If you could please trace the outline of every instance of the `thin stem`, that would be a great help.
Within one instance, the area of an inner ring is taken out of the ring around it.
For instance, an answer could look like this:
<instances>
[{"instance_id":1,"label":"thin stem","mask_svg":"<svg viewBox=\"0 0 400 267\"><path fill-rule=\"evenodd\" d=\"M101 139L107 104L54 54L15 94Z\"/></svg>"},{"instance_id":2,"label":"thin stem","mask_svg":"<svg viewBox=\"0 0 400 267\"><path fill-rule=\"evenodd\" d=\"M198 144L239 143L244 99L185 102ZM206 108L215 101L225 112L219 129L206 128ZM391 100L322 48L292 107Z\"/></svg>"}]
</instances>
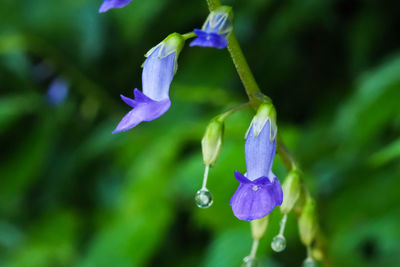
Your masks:
<instances>
[{"instance_id":1,"label":"thin stem","mask_svg":"<svg viewBox=\"0 0 400 267\"><path fill-rule=\"evenodd\" d=\"M252 73L245 57L234 33L232 32L228 38L228 50L231 56L233 62L240 78L244 87L249 98L250 102L253 102L257 98L257 94L261 93L257 83Z\"/></svg>"},{"instance_id":2,"label":"thin stem","mask_svg":"<svg viewBox=\"0 0 400 267\"><path fill-rule=\"evenodd\" d=\"M221 5L220 1L218 0L207 0L207 3L210 11L214 10L215 9Z\"/></svg>"},{"instance_id":3,"label":"thin stem","mask_svg":"<svg viewBox=\"0 0 400 267\"><path fill-rule=\"evenodd\" d=\"M284 214L280 223L280 228L279 235L283 236L286 224L287 218L287 214Z\"/></svg>"},{"instance_id":4,"label":"thin stem","mask_svg":"<svg viewBox=\"0 0 400 267\"><path fill-rule=\"evenodd\" d=\"M238 42L234 33L232 32L228 37L228 50L240 78L250 101L251 105L255 108L257 108L259 103L257 101L260 97L261 91L258 86L257 82L256 82L241 48ZM210 12L221 5L219 0L207 0L207 2Z\"/></svg>"},{"instance_id":5,"label":"thin stem","mask_svg":"<svg viewBox=\"0 0 400 267\"><path fill-rule=\"evenodd\" d=\"M312 254L312 250L311 246L307 246L307 258L309 259L313 259Z\"/></svg>"},{"instance_id":6,"label":"thin stem","mask_svg":"<svg viewBox=\"0 0 400 267\"><path fill-rule=\"evenodd\" d=\"M182 34L182 36L184 39L185 40L189 40L187 39L193 38L197 36L194 32L188 32L190 33Z\"/></svg>"},{"instance_id":7,"label":"thin stem","mask_svg":"<svg viewBox=\"0 0 400 267\"><path fill-rule=\"evenodd\" d=\"M277 146L277 152L280 156L287 170L290 171L299 167L293 156L282 140L279 140Z\"/></svg>"},{"instance_id":8,"label":"thin stem","mask_svg":"<svg viewBox=\"0 0 400 267\"><path fill-rule=\"evenodd\" d=\"M258 250L259 240L257 239L253 239L253 242L250 254L249 256L252 258L255 258L256 256L257 248Z\"/></svg>"},{"instance_id":9,"label":"thin stem","mask_svg":"<svg viewBox=\"0 0 400 267\"><path fill-rule=\"evenodd\" d=\"M202 189L206 189L207 182L208 178L209 169L209 165L207 165L206 164L205 169L203 180Z\"/></svg>"},{"instance_id":10,"label":"thin stem","mask_svg":"<svg viewBox=\"0 0 400 267\"><path fill-rule=\"evenodd\" d=\"M234 107L219 115L218 116L219 119L221 120L225 120L227 117L240 110L246 108L250 106L250 103L248 102L246 103L244 103L240 105Z\"/></svg>"}]
</instances>

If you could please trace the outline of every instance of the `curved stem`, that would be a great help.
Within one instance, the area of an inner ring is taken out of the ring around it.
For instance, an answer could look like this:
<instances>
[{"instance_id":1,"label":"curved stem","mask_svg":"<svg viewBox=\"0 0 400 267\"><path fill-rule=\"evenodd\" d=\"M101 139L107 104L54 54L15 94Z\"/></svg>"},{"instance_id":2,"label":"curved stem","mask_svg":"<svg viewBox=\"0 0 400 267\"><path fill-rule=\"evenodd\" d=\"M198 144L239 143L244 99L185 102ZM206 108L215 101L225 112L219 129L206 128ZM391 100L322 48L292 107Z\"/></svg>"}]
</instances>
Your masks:
<instances>
[{"instance_id":1,"label":"curved stem","mask_svg":"<svg viewBox=\"0 0 400 267\"><path fill-rule=\"evenodd\" d=\"M188 39L196 37L196 34L193 32L188 32L190 33L182 34L182 37L185 39L183 40L188 40Z\"/></svg>"},{"instance_id":2,"label":"curved stem","mask_svg":"<svg viewBox=\"0 0 400 267\"><path fill-rule=\"evenodd\" d=\"M234 107L221 114L217 116L219 120L223 121L224 120L229 116L237 111L245 108L249 106L251 104L248 102L246 103L244 103L240 105Z\"/></svg>"},{"instance_id":3,"label":"curved stem","mask_svg":"<svg viewBox=\"0 0 400 267\"><path fill-rule=\"evenodd\" d=\"M258 99L262 98L261 92L255 79L251 71L246 59L233 31L228 37L228 50L243 85L245 89L251 105L256 109L258 107L259 103ZM210 11L214 10L216 8L221 5L220 0L206 0ZM269 97L268 99L263 100L270 101Z\"/></svg>"}]
</instances>

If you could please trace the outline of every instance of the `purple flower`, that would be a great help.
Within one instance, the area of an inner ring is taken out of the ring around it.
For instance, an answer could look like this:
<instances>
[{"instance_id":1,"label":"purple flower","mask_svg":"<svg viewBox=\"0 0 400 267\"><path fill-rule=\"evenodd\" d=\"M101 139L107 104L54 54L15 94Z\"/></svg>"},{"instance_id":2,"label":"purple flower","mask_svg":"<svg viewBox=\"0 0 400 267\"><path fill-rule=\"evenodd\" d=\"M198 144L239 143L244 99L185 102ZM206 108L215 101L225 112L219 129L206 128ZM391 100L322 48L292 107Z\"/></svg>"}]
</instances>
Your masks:
<instances>
[{"instance_id":1,"label":"purple flower","mask_svg":"<svg viewBox=\"0 0 400 267\"><path fill-rule=\"evenodd\" d=\"M276 151L276 140L275 136L276 132L275 126L271 128L271 120L267 120L262 127L260 133L256 132L260 125L257 125L257 118L252 123L249 130L245 145L245 155L247 171L246 176L237 171L235 173L235 177L241 183L231 199L230 204L232 207L234 215L241 220L249 221L262 218L271 212L275 207L282 204L283 196L282 189L279 181L272 172L272 167L273 161Z\"/></svg>"},{"instance_id":2,"label":"purple flower","mask_svg":"<svg viewBox=\"0 0 400 267\"><path fill-rule=\"evenodd\" d=\"M142 79L143 93L137 89L134 90L135 99L131 99L122 95L120 96L124 102L133 108L127 115L125 115L116 128L113 133L129 130L144 121L151 121L159 117L169 109L171 103L169 97L169 88L177 68L177 60L179 53L182 48L184 41L181 35L173 33L158 45L150 50L146 55L147 58L144 63L142 75Z\"/></svg>"},{"instance_id":3,"label":"purple flower","mask_svg":"<svg viewBox=\"0 0 400 267\"><path fill-rule=\"evenodd\" d=\"M63 103L67 96L68 95L69 87L68 83L63 79L61 78L55 78L51 83L47 92L46 96L49 103L54 106L57 106Z\"/></svg>"},{"instance_id":4,"label":"purple flower","mask_svg":"<svg viewBox=\"0 0 400 267\"><path fill-rule=\"evenodd\" d=\"M131 2L133 0L104 0L104 1L100 7L99 9L99 13L102 13L108 11L109 9L116 8L121 8L125 6Z\"/></svg>"},{"instance_id":5,"label":"purple flower","mask_svg":"<svg viewBox=\"0 0 400 267\"><path fill-rule=\"evenodd\" d=\"M190 46L213 47L220 49L224 48L228 45L227 36L232 32L231 17L230 19L232 13L231 8L226 6L221 6L215 10L210 13L208 17L201 30L196 28L194 31L197 36L197 38L191 42Z\"/></svg>"}]
</instances>

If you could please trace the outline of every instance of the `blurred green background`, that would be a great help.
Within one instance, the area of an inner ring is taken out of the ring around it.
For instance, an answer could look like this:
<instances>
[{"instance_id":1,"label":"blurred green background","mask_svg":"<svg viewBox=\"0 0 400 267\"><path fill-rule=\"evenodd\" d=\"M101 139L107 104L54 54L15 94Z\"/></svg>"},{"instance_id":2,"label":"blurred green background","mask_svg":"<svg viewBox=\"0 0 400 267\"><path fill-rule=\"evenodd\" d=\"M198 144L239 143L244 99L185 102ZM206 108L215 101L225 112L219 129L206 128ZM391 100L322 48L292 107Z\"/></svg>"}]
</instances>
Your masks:
<instances>
[{"instance_id":1,"label":"blurred green background","mask_svg":"<svg viewBox=\"0 0 400 267\"><path fill-rule=\"evenodd\" d=\"M246 96L226 50L184 47L179 59L179 68L171 87L172 106L165 115L150 123L143 123L129 132L112 135L111 131L130 108L119 99L119 93L130 97L134 88L141 88L141 67L145 53L171 32L185 33L201 26L208 13L205 1L161 0L135 0L125 8L97 14L101 0L0 0L0 266L239 266L242 258L250 252L251 240L249 223L235 219L228 203L238 184L233 175L234 170L244 171L244 135L252 116L250 109L234 115L227 120L223 149L215 167L211 169L208 186L214 196L214 205L207 210L196 209L193 199L195 192L200 188L203 171L200 142L205 127L212 117L235 105L246 101ZM231 0L222 2L233 6L235 13L235 31L262 90L274 100L278 113L280 134L301 164L307 183L317 202L321 227L327 242L329 257L334 266L399 266L400 262L400 33L400 5L399 1L321 0ZM286 251L277 255L271 252L270 241L278 231L279 209L271 214L270 226L258 252L261 266L299 266L306 256L306 250L299 241L296 218L290 214L286 232L288 243ZM49 102L47 90L60 80L67 98L56 103ZM273 168L282 182L286 173L278 156Z\"/></svg>"}]
</instances>

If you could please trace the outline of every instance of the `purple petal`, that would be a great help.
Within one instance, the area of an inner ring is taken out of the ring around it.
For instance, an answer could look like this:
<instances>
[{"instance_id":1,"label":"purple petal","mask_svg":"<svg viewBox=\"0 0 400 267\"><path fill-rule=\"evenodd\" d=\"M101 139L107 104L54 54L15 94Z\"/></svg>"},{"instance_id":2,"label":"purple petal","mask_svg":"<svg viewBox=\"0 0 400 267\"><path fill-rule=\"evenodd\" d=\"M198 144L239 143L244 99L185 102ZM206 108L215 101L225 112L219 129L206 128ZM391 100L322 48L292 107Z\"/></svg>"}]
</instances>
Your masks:
<instances>
[{"instance_id":1,"label":"purple petal","mask_svg":"<svg viewBox=\"0 0 400 267\"><path fill-rule=\"evenodd\" d=\"M123 101L130 106L133 107L137 106L137 101L134 100L130 98L126 97L121 94L120 96Z\"/></svg>"},{"instance_id":2,"label":"purple petal","mask_svg":"<svg viewBox=\"0 0 400 267\"><path fill-rule=\"evenodd\" d=\"M264 182L260 184L248 183L245 184L241 183L235 193L231 199L230 204L232 208L234 214L238 219L248 221L259 219L264 217L270 213L275 207L282 204L283 196L282 189L278 179L275 178L272 183Z\"/></svg>"},{"instance_id":3,"label":"purple petal","mask_svg":"<svg viewBox=\"0 0 400 267\"><path fill-rule=\"evenodd\" d=\"M162 58L159 57L159 53L162 46L159 46L147 57L144 63L142 75L143 92L145 95L153 100L159 101L164 99L169 98L169 90L174 74L176 52L173 53Z\"/></svg>"},{"instance_id":4,"label":"purple petal","mask_svg":"<svg viewBox=\"0 0 400 267\"><path fill-rule=\"evenodd\" d=\"M246 140L245 147L245 155L247 171L247 176L249 180L254 180L260 177L269 177L271 181L272 181L272 177L269 176L272 166L273 161L276 151L276 140L270 141L270 122L269 120L256 138L253 132L253 127L250 127L248 135Z\"/></svg>"},{"instance_id":5,"label":"purple petal","mask_svg":"<svg viewBox=\"0 0 400 267\"><path fill-rule=\"evenodd\" d=\"M99 9L99 13L102 13L108 11L109 9L116 8L121 8L125 6L131 2L133 0L104 0L104 1L100 7Z\"/></svg>"},{"instance_id":6,"label":"purple petal","mask_svg":"<svg viewBox=\"0 0 400 267\"><path fill-rule=\"evenodd\" d=\"M135 89L135 100L128 98L122 98L128 105L135 107L126 115L125 115L116 128L113 133L124 131L131 129L140 123L144 121L150 121L155 119L159 117L166 112L169 108L171 103L168 97L161 101L156 101L152 100L144 95L139 90Z\"/></svg>"},{"instance_id":7,"label":"purple petal","mask_svg":"<svg viewBox=\"0 0 400 267\"><path fill-rule=\"evenodd\" d=\"M261 177L252 181L248 179L245 175L241 174L239 171L235 171L235 173L234 174L237 181L243 184L246 184L251 183L257 185L264 185L271 184L271 182L269 178L267 177Z\"/></svg>"},{"instance_id":8,"label":"purple petal","mask_svg":"<svg viewBox=\"0 0 400 267\"><path fill-rule=\"evenodd\" d=\"M195 34L196 32L197 38L190 43L191 47L195 46L208 47L214 47L220 49L227 47L228 43L225 36L224 35L220 35L216 33L208 33L204 31L198 29L194 29Z\"/></svg>"},{"instance_id":9,"label":"purple petal","mask_svg":"<svg viewBox=\"0 0 400 267\"><path fill-rule=\"evenodd\" d=\"M247 176L245 176L238 171L235 171L234 175L235 175L236 180L240 183L247 184L245 183L250 183L252 182L245 177Z\"/></svg>"}]
</instances>

